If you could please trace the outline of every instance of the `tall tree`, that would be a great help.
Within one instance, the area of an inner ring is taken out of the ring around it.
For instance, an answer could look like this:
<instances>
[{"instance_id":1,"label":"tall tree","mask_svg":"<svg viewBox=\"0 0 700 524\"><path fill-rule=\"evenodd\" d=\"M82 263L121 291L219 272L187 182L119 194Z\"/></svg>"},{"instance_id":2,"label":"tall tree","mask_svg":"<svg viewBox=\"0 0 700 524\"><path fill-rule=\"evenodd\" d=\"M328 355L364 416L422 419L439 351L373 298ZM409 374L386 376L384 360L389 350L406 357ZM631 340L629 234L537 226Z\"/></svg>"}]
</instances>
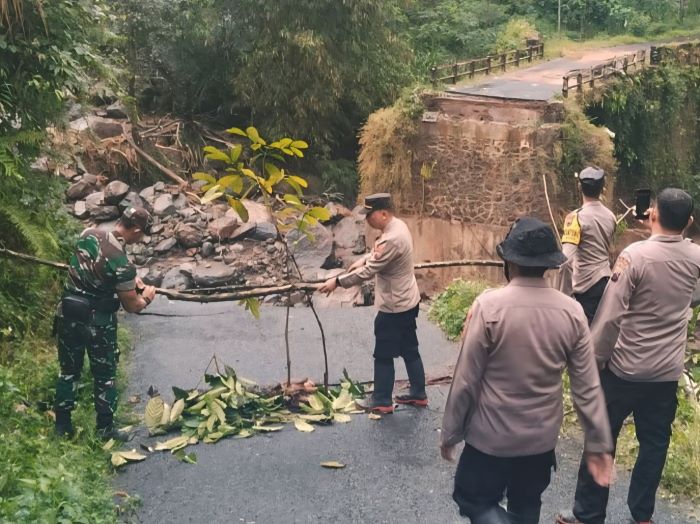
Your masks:
<instances>
[{"instance_id":1,"label":"tall tree","mask_svg":"<svg viewBox=\"0 0 700 524\"><path fill-rule=\"evenodd\" d=\"M397 37L396 24L398 13L396 0L278 0L274 2L255 0L240 0L232 11L239 24L246 46L240 70L236 76L233 88L242 103L250 109L252 123L274 134L294 132L311 139L313 146L327 154L332 150L354 151L356 130L371 111L392 101L409 79L412 55L407 45Z\"/></svg>"}]
</instances>

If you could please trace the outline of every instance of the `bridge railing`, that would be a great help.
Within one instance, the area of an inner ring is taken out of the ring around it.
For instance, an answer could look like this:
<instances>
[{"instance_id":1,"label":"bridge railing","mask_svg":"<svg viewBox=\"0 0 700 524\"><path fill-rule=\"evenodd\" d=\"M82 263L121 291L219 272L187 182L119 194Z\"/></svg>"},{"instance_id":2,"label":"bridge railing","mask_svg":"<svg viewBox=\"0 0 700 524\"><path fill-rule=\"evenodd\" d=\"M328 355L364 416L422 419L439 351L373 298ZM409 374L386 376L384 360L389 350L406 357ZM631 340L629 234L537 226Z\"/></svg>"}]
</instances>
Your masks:
<instances>
[{"instance_id":1,"label":"bridge railing","mask_svg":"<svg viewBox=\"0 0 700 524\"><path fill-rule=\"evenodd\" d=\"M567 98L570 90L575 89L577 93L582 93L587 85L591 88L595 87L596 82L602 81L610 77L625 73L631 68L637 69L645 67L646 63L647 54L646 50L640 50L636 52L621 56L589 68L569 71L563 78L562 95Z\"/></svg>"},{"instance_id":2,"label":"bridge railing","mask_svg":"<svg viewBox=\"0 0 700 524\"><path fill-rule=\"evenodd\" d=\"M441 82L449 82L456 84L458 80L466 77L473 78L478 74L488 75L495 71L505 71L509 65L514 64L518 67L524 62L530 63L534 60L544 56L544 43L540 42L522 49L512 50L501 54L489 55L485 57L431 67L429 71L431 80L434 86Z\"/></svg>"}]
</instances>

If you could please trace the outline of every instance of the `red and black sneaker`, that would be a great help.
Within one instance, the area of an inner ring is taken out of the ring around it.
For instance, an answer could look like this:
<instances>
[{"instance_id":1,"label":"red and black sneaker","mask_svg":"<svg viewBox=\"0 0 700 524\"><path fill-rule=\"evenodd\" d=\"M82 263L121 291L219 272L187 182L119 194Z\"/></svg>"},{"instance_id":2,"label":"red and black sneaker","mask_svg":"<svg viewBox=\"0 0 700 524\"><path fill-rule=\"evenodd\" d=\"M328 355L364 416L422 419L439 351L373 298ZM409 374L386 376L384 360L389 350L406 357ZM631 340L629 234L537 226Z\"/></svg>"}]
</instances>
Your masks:
<instances>
[{"instance_id":1,"label":"red and black sneaker","mask_svg":"<svg viewBox=\"0 0 700 524\"><path fill-rule=\"evenodd\" d=\"M394 405L392 404L386 405L382 404L378 404L371 398L365 399L356 400L355 403L358 408L370 413L387 414L392 414L394 411Z\"/></svg>"},{"instance_id":2,"label":"red and black sneaker","mask_svg":"<svg viewBox=\"0 0 700 524\"><path fill-rule=\"evenodd\" d=\"M410 395L399 395L395 397L395 403L400 404L412 405L418 407L428 407L428 400L427 396L425 397L417 397Z\"/></svg>"}]
</instances>

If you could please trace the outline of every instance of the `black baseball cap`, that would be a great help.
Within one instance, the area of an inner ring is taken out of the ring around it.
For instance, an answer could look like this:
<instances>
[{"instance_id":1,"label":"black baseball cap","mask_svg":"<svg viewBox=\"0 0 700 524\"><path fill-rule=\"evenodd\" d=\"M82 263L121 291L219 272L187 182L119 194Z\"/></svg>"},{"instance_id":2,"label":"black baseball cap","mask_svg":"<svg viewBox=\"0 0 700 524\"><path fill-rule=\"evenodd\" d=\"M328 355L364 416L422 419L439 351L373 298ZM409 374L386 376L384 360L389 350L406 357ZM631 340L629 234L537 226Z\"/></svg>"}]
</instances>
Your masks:
<instances>
[{"instance_id":1,"label":"black baseball cap","mask_svg":"<svg viewBox=\"0 0 700 524\"><path fill-rule=\"evenodd\" d=\"M391 210L392 206L391 197L390 193L378 193L367 196L364 200L363 208L358 212L363 215L367 215L374 211L381 210Z\"/></svg>"}]
</instances>

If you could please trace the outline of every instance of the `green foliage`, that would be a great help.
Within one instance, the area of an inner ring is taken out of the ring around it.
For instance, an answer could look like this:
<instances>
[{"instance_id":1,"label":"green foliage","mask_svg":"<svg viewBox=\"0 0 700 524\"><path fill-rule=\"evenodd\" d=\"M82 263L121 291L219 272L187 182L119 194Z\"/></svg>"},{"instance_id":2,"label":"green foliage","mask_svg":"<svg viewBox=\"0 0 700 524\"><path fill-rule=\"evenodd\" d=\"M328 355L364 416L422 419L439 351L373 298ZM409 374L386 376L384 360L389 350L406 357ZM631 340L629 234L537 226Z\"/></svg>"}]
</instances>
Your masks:
<instances>
[{"instance_id":1,"label":"green foliage","mask_svg":"<svg viewBox=\"0 0 700 524\"><path fill-rule=\"evenodd\" d=\"M359 180L355 161L339 159L341 160L330 160L321 162L319 168L324 193L331 195L337 195L346 205L353 206L357 199Z\"/></svg>"},{"instance_id":2,"label":"green foliage","mask_svg":"<svg viewBox=\"0 0 700 524\"><path fill-rule=\"evenodd\" d=\"M466 317L468 311L474 301L483 291L489 287L488 284L482 281L465 281L461 279L456 279L435 299L430 309L429 318L438 323L450 340L455 340L460 336Z\"/></svg>"},{"instance_id":3,"label":"green foliage","mask_svg":"<svg viewBox=\"0 0 700 524\"><path fill-rule=\"evenodd\" d=\"M102 444L94 434L95 419L92 397L91 375L86 367L79 389L79 401L73 417L77 435L73 441L55 438L50 411L53 401L57 368L54 342L46 337L50 322L46 321L40 326L39 335L31 335L22 340L0 342L0 471L0 522L50 522L109 523L117 521L112 489L108 477L108 456L101 448ZM124 348L124 341L120 332L120 347ZM8 354L16 356L8 360Z\"/></svg>"},{"instance_id":4,"label":"green foliage","mask_svg":"<svg viewBox=\"0 0 700 524\"><path fill-rule=\"evenodd\" d=\"M527 20L519 18L515 18L510 20L505 26L497 38L493 50L496 54L524 48L528 38L537 38L538 32L531 22Z\"/></svg>"},{"instance_id":5,"label":"green foliage","mask_svg":"<svg viewBox=\"0 0 700 524\"><path fill-rule=\"evenodd\" d=\"M77 231L78 224L67 214L62 205L64 186L61 180L34 173L27 173L21 180L0 177L0 245L13 250L33 253L46 258L62 260L67 258L70 246ZM20 264L11 259L0 257L0 327L5 335L0 334L0 341L4 336L19 337L32 328L46 313L47 306L54 306L53 294L60 285L63 275L59 275L53 270L34 265Z\"/></svg>"},{"instance_id":6,"label":"green foliage","mask_svg":"<svg viewBox=\"0 0 700 524\"><path fill-rule=\"evenodd\" d=\"M594 120L607 126L615 133L615 155L620 164L618 187L623 194L631 194L634 188L651 187L654 191L669 186L681 187L691 192L696 198L700 196L700 73L697 69L667 65L662 67L647 70L633 77L620 81L606 90L602 97L587 108L587 112Z\"/></svg>"},{"instance_id":7,"label":"green foliage","mask_svg":"<svg viewBox=\"0 0 700 524\"><path fill-rule=\"evenodd\" d=\"M273 3L245 0L238 2L237 15L242 38L247 44L240 69L233 83L233 91L250 111L254 123L276 135L295 133L307 137L323 158L331 149L349 151L354 150L356 130L372 111L393 101L410 78L411 51L397 34L395 17L397 2L393 0L318 0L314 1L280 0Z\"/></svg>"}]
</instances>

